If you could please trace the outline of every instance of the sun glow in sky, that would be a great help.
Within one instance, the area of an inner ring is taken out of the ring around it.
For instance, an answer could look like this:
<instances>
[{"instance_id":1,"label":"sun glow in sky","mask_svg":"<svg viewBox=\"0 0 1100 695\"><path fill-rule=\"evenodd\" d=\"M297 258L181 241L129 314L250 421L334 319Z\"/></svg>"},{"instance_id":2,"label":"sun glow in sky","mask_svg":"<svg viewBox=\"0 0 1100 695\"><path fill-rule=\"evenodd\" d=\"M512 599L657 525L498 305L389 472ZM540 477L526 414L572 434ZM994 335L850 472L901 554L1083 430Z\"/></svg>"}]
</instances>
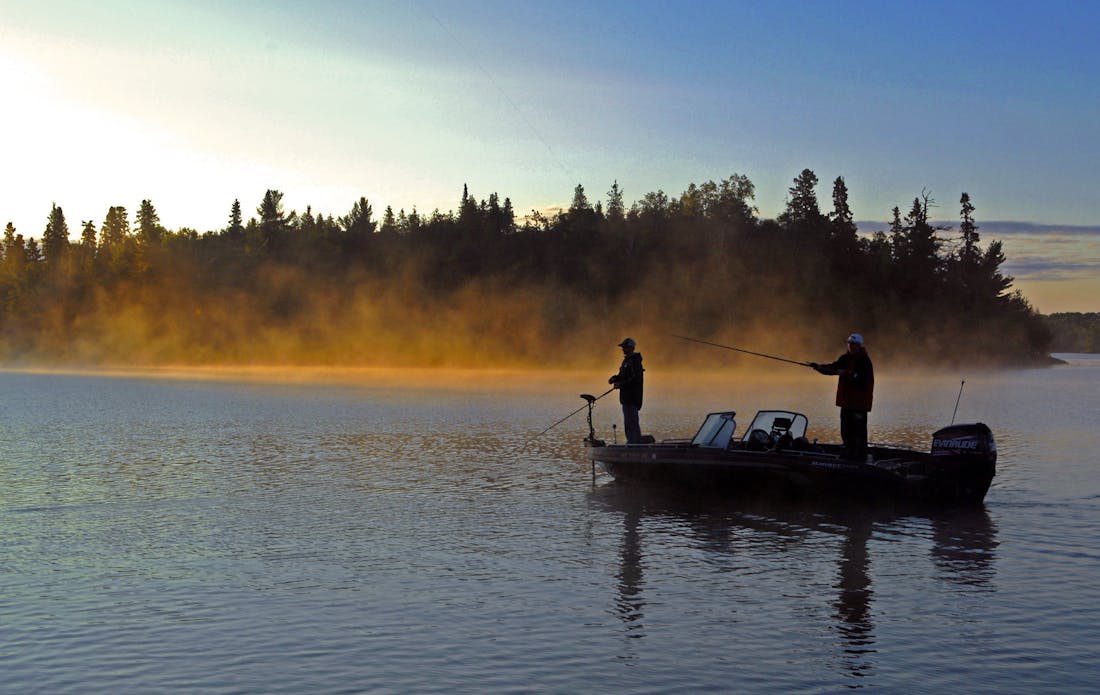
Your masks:
<instances>
[{"instance_id":1,"label":"sun glow in sky","mask_svg":"<svg viewBox=\"0 0 1100 695\"><path fill-rule=\"evenodd\" d=\"M1100 4L1070 2L1028 6L989 2L696 3L606 2L290 1L0 0L0 223L10 220L24 236L41 237L52 202L62 206L75 235L83 219L101 222L109 206L153 201L165 226L206 231L224 227L234 198L250 214L269 187L284 191L286 208L341 216L363 195L376 210L452 210L465 183L478 199L497 191L521 212L567 204L578 182L597 201L617 179L629 203L658 188L675 197L689 185L745 173L755 184L761 217L781 212L791 180L805 167L818 173L822 208L830 209L830 181L844 175L857 219L883 221L928 189L938 202L937 218L956 220L959 194L969 192L979 220L1008 220L1048 226L1006 245L1020 286L1041 311L1100 310L1096 279L1100 260L1083 245L1100 240L1100 127L1100 55L1094 36ZM1076 263L1056 278L1050 267ZM1047 260L1046 274L1028 275ZM1053 226L1073 232L1055 239Z\"/></svg>"}]
</instances>

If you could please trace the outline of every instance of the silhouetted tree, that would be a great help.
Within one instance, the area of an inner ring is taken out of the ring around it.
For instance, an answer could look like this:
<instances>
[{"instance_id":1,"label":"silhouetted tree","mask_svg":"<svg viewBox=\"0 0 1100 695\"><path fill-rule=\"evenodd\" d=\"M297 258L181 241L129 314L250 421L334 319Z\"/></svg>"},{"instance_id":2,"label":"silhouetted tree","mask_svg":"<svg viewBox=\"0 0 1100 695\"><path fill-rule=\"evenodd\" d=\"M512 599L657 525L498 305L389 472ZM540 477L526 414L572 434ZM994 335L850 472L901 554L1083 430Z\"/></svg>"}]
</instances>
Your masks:
<instances>
[{"instance_id":1,"label":"silhouetted tree","mask_svg":"<svg viewBox=\"0 0 1100 695\"><path fill-rule=\"evenodd\" d=\"M254 253L277 253L281 241L288 228L288 221L282 202L284 195L280 190L268 189L256 211L258 216L258 223L257 228L258 236L254 241L253 249Z\"/></svg>"},{"instance_id":2,"label":"silhouetted tree","mask_svg":"<svg viewBox=\"0 0 1100 695\"><path fill-rule=\"evenodd\" d=\"M516 229L515 214L512 203L509 197L505 197L501 212L501 228L504 233L509 234L513 233Z\"/></svg>"},{"instance_id":3,"label":"silhouetted tree","mask_svg":"<svg viewBox=\"0 0 1100 695\"><path fill-rule=\"evenodd\" d=\"M101 248L119 248L125 243L130 231L129 222L126 208L122 206L111 206L100 228L100 239L99 244Z\"/></svg>"},{"instance_id":4,"label":"silhouetted tree","mask_svg":"<svg viewBox=\"0 0 1100 695\"><path fill-rule=\"evenodd\" d=\"M610 190L607 192L608 200L606 211L607 218L612 221L621 221L625 219L626 209L623 196L623 192L616 180L615 180Z\"/></svg>"},{"instance_id":5,"label":"silhouetted tree","mask_svg":"<svg viewBox=\"0 0 1100 695\"><path fill-rule=\"evenodd\" d=\"M231 206L228 225L225 231L227 236L231 239L236 240L243 240L244 234L244 230L241 206L238 198L234 200Z\"/></svg>"},{"instance_id":6,"label":"silhouetted tree","mask_svg":"<svg viewBox=\"0 0 1100 695\"><path fill-rule=\"evenodd\" d=\"M68 227L61 207L53 204L42 240L42 250L46 262L51 265L58 265L67 254L69 248Z\"/></svg>"},{"instance_id":7,"label":"silhouetted tree","mask_svg":"<svg viewBox=\"0 0 1100 695\"><path fill-rule=\"evenodd\" d=\"M847 253L854 251L857 239L857 229L848 200L848 191L843 177L839 176L834 180L833 189L833 210L829 217L831 221L834 241L843 247Z\"/></svg>"},{"instance_id":8,"label":"silhouetted tree","mask_svg":"<svg viewBox=\"0 0 1100 695\"><path fill-rule=\"evenodd\" d=\"M980 240L977 226L974 221L973 215L975 208L971 201L968 193L962 192L960 200L961 209L960 214L962 220L959 230L962 242L958 257L964 274L970 274L978 264L981 253L978 247Z\"/></svg>"},{"instance_id":9,"label":"silhouetted tree","mask_svg":"<svg viewBox=\"0 0 1100 695\"><path fill-rule=\"evenodd\" d=\"M372 218L372 207L366 197L360 197L353 205L349 213L339 218L339 222L344 232L355 237L374 233L376 224Z\"/></svg>"},{"instance_id":10,"label":"silhouetted tree","mask_svg":"<svg viewBox=\"0 0 1100 695\"><path fill-rule=\"evenodd\" d=\"M85 220L83 224L80 245L75 249L78 257L77 265L84 273L89 275L93 273L97 247L97 239L98 233L93 220Z\"/></svg>"},{"instance_id":11,"label":"silhouetted tree","mask_svg":"<svg viewBox=\"0 0 1100 695\"><path fill-rule=\"evenodd\" d=\"M155 245L160 243L164 233L164 229L161 225L158 213L150 200L142 200L137 215L137 232L138 240L146 245Z\"/></svg>"},{"instance_id":12,"label":"silhouetted tree","mask_svg":"<svg viewBox=\"0 0 1100 695\"><path fill-rule=\"evenodd\" d=\"M804 169L793 181L794 185L788 190L788 198L784 212L780 214L777 220L783 227L797 231L810 231L823 229L825 219L820 210L816 194L817 177L811 169Z\"/></svg>"},{"instance_id":13,"label":"silhouetted tree","mask_svg":"<svg viewBox=\"0 0 1100 695\"><path fill-rule=\"evenodd\" d=\"M392 234L397 232L397 223L396 218L391 206L387 205L381 223L380 232L384 234Z\"/></svg>"}]
</instances>

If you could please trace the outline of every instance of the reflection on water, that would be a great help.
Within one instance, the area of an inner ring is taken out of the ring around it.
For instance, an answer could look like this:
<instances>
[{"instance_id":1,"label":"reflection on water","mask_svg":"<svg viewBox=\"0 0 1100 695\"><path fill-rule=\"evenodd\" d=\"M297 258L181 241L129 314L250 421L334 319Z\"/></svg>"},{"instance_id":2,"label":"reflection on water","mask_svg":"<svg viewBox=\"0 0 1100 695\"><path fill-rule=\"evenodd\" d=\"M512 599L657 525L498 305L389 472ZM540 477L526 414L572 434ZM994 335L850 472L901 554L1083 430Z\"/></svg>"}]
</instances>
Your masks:
<instances>
[{"instance_id":1,"label":"reflection on water","mask_svg":"<svg viewBox=\"0 0 1100 695\"><path fill-rule=\"evenodd\" d=\"M862 676L871 669L871 657L874 653L875 638L871 607L873 596L869 571L868 542L871 538L873 523L864 515L857 515L847 526L839 559L839 580L836 586L838 597L835 603L838 631L845 646L843 660L852 676Z\"/></svg>"},{"instance_id":2,"label":"reflection on water","mask_svg":"<svg viewBox=\"0 0 1100 695\"><path fill-rule=\"evenodd\" d=\"M583 416L563 423L518 452L523 443L574 408L590 385L551 379L496 388L490 378L426 384L195 382L0 373L0 692L830 692L859 687L889 692L999 692L1094 692L1099 673L1100 469L1095 466L1100 415L1100 362L1078 368L968 376L958 420L989 422L999 441L998 473L983 510L936 513L909 509L798 505L700 498L594 480L582 448ZM706 411L794 406L809 416L815 437L835 438L834 384L825 379L681 381L654 369L642 423L657 436L690 436ZM907 378L886 373L876 391L872 438L926 448L931 430L949 420L960 381L954 376ZM613 402L596 412L596 428L606 433L622 416Z\"/></svg>"},{"instance_id":3,"label":"reflection on water","mask_svg":"<svg viewBox=\"0 0 1100 695\"><path fill-rule=\"evenodd\" d=\"M917 510L892 507L845 508L825 503L783 503L702 496L613 481L594 487L589 500L594 507L621 516L622 523L616 603L626 638L646 637L646 544L658 546L687 540L725 566L753 571L755 565L739 563L738 556L752 543L761 544L798 562L817 563L822 547L831 546L835 580L829 584L838 649L835 657L850 677L857 680L872 671L876 652L872 539L890 542L899 534L920 534L930 540L930 559L949 581L971 586L987 585L995 578L997 531L986 510Z\"/></svg>"}]
</instances>

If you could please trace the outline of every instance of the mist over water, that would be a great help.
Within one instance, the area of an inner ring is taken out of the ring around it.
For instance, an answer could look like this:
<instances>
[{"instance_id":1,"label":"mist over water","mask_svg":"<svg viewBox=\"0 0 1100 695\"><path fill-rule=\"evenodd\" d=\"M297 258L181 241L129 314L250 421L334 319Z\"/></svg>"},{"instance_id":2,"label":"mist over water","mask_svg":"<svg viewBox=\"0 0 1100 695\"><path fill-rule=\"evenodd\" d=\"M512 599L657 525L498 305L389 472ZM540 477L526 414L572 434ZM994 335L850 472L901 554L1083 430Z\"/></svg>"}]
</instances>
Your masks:
<instances>
[{"instance_id":1,"label":"mist over water","mask_svg":"<svg viewBox=\"0 0 1100 695\"><path fill-rule=\"evenodd\" d=\"M964 378L956 421L985 421L998 437L998 471L982 511L936 512L766 501L736 502L593 480L580 441L587 429L583 411L517 450L550 424L583 405L578 393L601 394L618 360L611 354L607 369L566 373L342 370L96 374L0 373L0 521L1 692L265 692L706 691L831 692L860 686L888 692L1091 692L1100 674L1097 571L1100 567L1100 474L1094 466L1100 408L1100 358L1067 355L1067 367L999 372L878 375L871 439L927 448L933 430L949 422ZM790 407L809 416L811 437L836 440L835 381L800 367L767 364L737 372L671 372L649 357L642 428L660 438L691 435L707 411L736 409L743 424L759 408ZM593 424L603 437L622 419L613 393L598 402Z\"/></svg>"}]
</instances>

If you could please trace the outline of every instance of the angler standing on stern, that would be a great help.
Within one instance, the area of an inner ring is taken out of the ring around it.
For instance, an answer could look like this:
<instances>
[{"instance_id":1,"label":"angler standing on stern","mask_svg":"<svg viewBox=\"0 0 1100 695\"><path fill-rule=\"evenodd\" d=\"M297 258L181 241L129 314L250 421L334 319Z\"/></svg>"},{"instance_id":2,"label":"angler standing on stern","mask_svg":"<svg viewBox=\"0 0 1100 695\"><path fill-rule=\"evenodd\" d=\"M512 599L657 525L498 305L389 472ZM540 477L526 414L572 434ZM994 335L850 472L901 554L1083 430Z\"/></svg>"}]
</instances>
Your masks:
<instances>
[{"instance_id":1,"label":"angler standing on stern","mask_svg":"<svg viewBox=\"0 0 1100 695\"><path fill-rule=\"evenodd\" d=\"M822 374L838 376L835 404L841 409L841 435L847 458L854 460L865 460L868 442L867 425L868 414L872 407L874 380L873 365L864 345L863 337L858 333L853 333L847 338L848 351L830 364L809 363L810 367Z\"/></svg>"},{"instance_id":2,"label":"angler standing on stern","mask_svg":"<svg viewBox=\"0 0 1100 695\"><path fill-rule=\"evenodd\" d=\"M641 435L639 420L639 412L642 405L643 393L643 376L642 355L635 351L636 345L634 339L627 337L619 344L624 356L618 373L610 377L608 383L618 390L623 413L625 435L628 444L640 443Z\"/></svg>"}]
</instances>

